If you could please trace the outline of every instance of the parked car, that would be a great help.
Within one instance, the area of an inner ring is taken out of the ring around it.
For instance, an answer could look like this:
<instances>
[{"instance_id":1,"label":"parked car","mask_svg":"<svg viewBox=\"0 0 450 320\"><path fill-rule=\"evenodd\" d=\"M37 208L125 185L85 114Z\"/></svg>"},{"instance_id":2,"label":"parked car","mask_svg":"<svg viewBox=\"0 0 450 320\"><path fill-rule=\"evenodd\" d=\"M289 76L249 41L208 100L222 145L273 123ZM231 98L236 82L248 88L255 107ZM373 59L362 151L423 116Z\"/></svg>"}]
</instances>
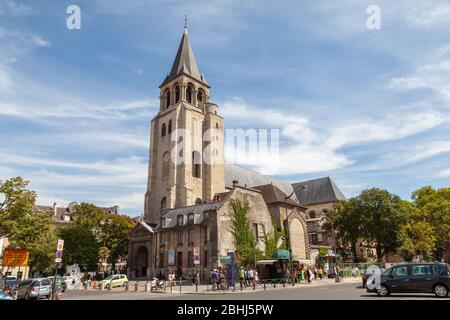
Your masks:
<instances>
[{"instance_id":1,"label":"parked car","mask_svg":"<svg viewBox=\"0 0 450 320\"><path fill-rule=\"evenodd\" d=\"M126 275L124 274L114 274L116 275L111 275L104 279L100 282L100 286L102 283L105 288L108 284L111 284L111 287L122 286L126 286L127 282L128 284L128 279Z\"/></svg>"},{"instance_id":2,"label":"parked car","mask_svg":"<svg viewBox=\"0 0 450 320\"><path fill-rule=\"evenodd\" d=\"M368 280L367 287L367 292L375 292L380 296L387 296L393 293L433 293L437 296L443 298L448 297L450 285L450 280L449 265L442 263L437 262L433 263L425 263L403 264L395 266L385 271L378 277L373 277Z\"/></svg>"},{"instance_id":3,"label":"parked car","mask_svg":"<svg viewBox=\"0 0 450 320\"><path fill-rule=\"evenodd\" d=\"M20 281L15 291L16 295L16 299L23 299L27 300L34 299L38 299L41 297L49 298L51 293L50 282L47 278L34 278Z\"/></svg>"},{"instance_id":4,"label":"parked car","mask_svg":"<svg viewBox=\"0 0 450 320\"><path fill-rule=\"evenodd\" d=\"M56 279L56 286L61 292L65 292L66 288L67 290L67 285L63 277L59 276L57 276ZM51 286L53 286L54 276L50 277L47 277L47 278L50 282Z\"/></svg>"}]
</instances>

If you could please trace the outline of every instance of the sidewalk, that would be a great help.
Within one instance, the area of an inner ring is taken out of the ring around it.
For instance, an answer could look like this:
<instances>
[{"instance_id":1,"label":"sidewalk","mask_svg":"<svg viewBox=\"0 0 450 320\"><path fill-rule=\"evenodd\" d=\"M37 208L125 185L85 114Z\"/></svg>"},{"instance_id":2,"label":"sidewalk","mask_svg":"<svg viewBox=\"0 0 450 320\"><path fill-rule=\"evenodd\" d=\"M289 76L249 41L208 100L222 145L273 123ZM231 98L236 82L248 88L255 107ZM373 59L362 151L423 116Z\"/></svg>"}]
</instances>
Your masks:
<instances>
[{"instance_id":1,"label":"sidewalk","mask_svg":"<svg viewBox=\"0 0 450 320\"><path fill-rule=\"evenodd\" d=\"M185 294L198 295L214 295L235 294L256 292L282 290L288 290L294 288L306 288L325 286L339 286L340 284L357 283L361 283L361 279L359 277L355 278L341 278L341 282L336 283L334 279L313 280L311 284L302 283L298 283L293 286L288 283L284 286L281 284L276 284L276 288L272 285L266 284L266 288L265 290L262 284L258 284L254 290L250 287L245 288L241 291L238 283L235 292L232 287L229 291L221 290L211 291L211 285L198 285L198 291L196 291L196 286L186 282L181 286L181 294L179 284L172 287L172 293L169 286L166 290L150 291L145 291L145 285L146 281L139 281L138 291L135 291L135 281L130 282L129 291L126 291L124 287L114 288L111 290L100 290L96 289L82 290L71 290L63 295L69 299L89 299L94 297L97 299L116 299L113 297L121 297L118 299L135 299L132 297L141 298L144 296L162 297L181 296Z\"/></svg>"}]
</instances>

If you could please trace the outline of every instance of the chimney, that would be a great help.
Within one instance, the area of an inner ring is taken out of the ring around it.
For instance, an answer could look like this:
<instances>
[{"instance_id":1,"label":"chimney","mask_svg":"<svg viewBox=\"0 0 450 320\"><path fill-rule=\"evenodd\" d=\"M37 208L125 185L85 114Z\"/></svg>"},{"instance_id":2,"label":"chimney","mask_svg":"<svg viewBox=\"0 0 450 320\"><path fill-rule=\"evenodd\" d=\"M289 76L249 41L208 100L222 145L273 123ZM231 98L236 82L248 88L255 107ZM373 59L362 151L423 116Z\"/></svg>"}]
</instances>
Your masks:
<instances>
[{"instance_id":1,"label":"chimney","mask_svg":"<svg viewBox=\"0 0 450 320\"><path fill-rule=\"evenodd\" d=\"M54 202L52 207L55 217L57 213L57 204L58 203Z\"/></svg>"},{"instance_id":2,"label":"chimney","mask_svg":"<svg viewBox=\"0 0 450 320\"><path fill-rule=\"evenodd\" d=\"M234 180L232 181L233 187L234 187L238 185L240 183L236 180Z\"/></svg>"}]
</instances>

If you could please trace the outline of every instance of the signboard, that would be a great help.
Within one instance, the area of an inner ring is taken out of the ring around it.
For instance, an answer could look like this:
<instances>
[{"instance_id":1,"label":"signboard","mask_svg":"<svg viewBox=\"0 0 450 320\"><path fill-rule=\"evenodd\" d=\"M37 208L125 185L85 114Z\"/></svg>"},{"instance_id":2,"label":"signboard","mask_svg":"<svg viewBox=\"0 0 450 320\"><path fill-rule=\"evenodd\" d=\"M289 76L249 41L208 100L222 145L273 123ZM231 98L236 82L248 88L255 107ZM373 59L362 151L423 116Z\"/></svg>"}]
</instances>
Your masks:
<instances>
[{"instance_id":1,"label":"signboard","mask_svg":"<svg viewBox=\"0 0 450 320\"><path fill-rule=\"evenodd\" d=\"M222 264L227 264L231 263L231 256L220 256L219 259Z\"/></svg>"},{"instance_id":2,"label":"signboard","mask_svg":"<svg viewBox=\"0 0 450 320\"><path fill-rule=\"evenodd\" d=\"M200 265L200 247L194 247L193 256L194 254L194 264L198 265L199 263Z\"/></svg>"},{"instance_id":3,"label":"signboard","mask_svg":"<svg viewBox=\"0 0 450 320\"><path fill-rule=\"evenodd\" d=\"M173 266L175 263L175 253L174 249L169 249L168 252L168 264L169 266Z\"/></svg>"},{"instance_id":4,"label":"signboard","mask_svg":"<svg viewBox=\"0 0 450 320\"><path fill-rule=\"evenodd\" d=\"M23 249L7 248L4 250L3 259L3 263L2 261L3 266L14 267L26 267L28 264L29 254L29 250L27 249Z\"/></svg>"},{"instance_id":5,"label":"signboard","mask_svg":"<svg viewBox=\"0 0 450 320\"><path fill-rule=\"evenodd\" d=\"M57 244L57 248L55 256L55 262L58 263L62 262L63 248L64 244L64 240L60 239L59 239Z\"/></svg>"}]
</instances>

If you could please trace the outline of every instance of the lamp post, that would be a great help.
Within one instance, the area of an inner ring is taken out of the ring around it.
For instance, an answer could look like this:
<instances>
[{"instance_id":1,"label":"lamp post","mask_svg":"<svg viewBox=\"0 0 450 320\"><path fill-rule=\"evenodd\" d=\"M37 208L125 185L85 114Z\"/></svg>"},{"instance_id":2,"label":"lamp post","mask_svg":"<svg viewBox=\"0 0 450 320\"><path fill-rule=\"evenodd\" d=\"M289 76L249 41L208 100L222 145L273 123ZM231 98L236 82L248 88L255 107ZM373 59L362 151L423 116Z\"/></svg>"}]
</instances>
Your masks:
<instances>
[{"instance_id":1,"label":"lamp post","mask_svg":"<svg viewBox=\"0 0 450 320\"><path fill-rule=\"evenodd\" d=\"M289 227L289 215L287 208L287 200L293 196L294 192L293 190L292 192L289 196L285 196L285 200L286 220L286 235L288 242L288 248L290 255L290 272L292 279L292 285L295 285L295 282L293 278L293 260L292 249L290 232Z\"/></svg>"}]
</instances>

